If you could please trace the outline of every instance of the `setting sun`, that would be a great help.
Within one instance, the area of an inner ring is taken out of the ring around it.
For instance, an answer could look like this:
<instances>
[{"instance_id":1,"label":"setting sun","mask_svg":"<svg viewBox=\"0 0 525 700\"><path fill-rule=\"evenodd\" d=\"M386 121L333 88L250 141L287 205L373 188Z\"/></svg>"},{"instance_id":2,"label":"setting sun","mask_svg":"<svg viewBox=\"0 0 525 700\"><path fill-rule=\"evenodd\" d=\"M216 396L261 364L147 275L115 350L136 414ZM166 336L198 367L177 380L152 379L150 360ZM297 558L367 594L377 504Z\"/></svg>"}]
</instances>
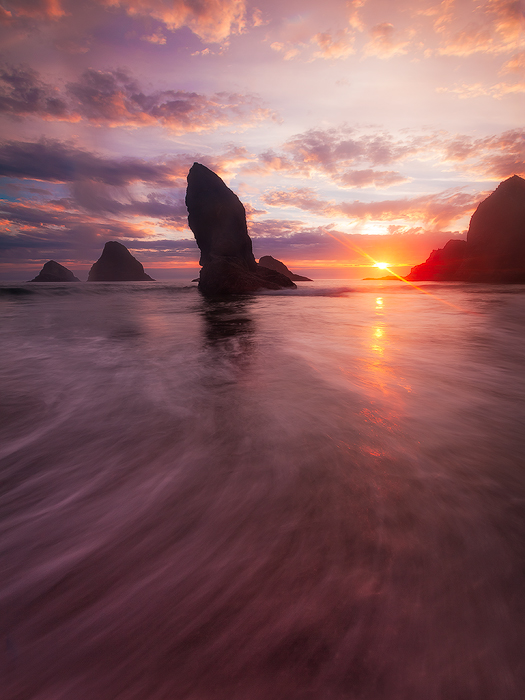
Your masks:
<instances>
[{"instance_id":1,"label":"setting sun","mask_svg":"<svg viewBox=\"0 0 525 700\"><path fill-rule=\"evenodd\" d=\"M387 269L389 265L389 263L385 262L378 262L376 263L375 263L374 267L376 267L380 269Z\"/></svg>"}]
</instances>

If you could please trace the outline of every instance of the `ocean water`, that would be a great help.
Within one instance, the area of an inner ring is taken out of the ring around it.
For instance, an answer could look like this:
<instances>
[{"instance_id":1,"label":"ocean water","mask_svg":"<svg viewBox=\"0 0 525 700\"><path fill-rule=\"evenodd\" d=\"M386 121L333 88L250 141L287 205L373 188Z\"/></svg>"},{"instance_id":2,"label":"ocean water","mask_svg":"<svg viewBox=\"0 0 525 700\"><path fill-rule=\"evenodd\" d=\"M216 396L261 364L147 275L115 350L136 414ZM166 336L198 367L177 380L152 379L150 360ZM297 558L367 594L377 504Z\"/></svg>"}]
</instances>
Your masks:
<instances>
[{"instance_id":1,"label":"ocean water","mask_svg":"<svg viewBox=\"0 0 525 700\"><path fill-rule=\"evenodd\" d=\"M422 283L420 290L399 282L327 281L300 284L300 289L222 301L204 300L192 284L159 283L3 285L0 289L1 407L0 588L0 682L2 700L523 700L525 688L525 287Z\"/></svg>"}]
</instances>

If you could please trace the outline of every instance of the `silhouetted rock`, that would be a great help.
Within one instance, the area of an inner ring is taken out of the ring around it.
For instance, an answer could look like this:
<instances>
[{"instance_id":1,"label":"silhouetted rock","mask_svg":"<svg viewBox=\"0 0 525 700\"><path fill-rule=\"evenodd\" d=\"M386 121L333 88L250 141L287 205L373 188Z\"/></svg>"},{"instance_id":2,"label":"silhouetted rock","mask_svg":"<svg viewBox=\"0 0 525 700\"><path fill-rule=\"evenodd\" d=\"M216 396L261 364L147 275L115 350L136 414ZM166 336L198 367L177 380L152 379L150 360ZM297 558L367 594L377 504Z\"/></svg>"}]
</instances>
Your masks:
<instances>
[{"instance_id":1,"label":"silhouetted rock","mask_svg":"<svg viewBox=\"0 0 525 700\"><path fill-rule=\"evenodd\" d=\"M151 277L144 272L143 266L129 251L125 246L116 241L110 241L105 244L101 257L92 266L88 277L88 281L155 281Z\"/></svg>"},{"instance_id":2,"label":"silhouetted rock","mask_svg":"<svg viewBox=\"0 0 525 700\"><path fill-rule=\"evenodd\" d=\"M31 282L79 282L80 280L69 269L53 260L46 262L40 272Z\"/></svg>"},{"instance_id":3,"label":"silhouetted rock","mask_svg":"<svg viewBox=\"0 0 525 700\"><path fill-rule=\"evenodd\" d=\"M262 288L277 289L295 286L289 278L273 270L258 266L253 255L251 239L248 234L244 207L238 198L215 173L199 163L194 163L187 176L186 205L188 209L188 224L194 235L201 252L200 263L202 267L199 279L199 289L208 296L219 296L252 292Z\"/></svg>"},{"instance_id":4,"label":"silhouetted rock","mask_svg":"<svg viewBox=\"0 0 525 700\"><path fill-rule=\"evenodd\" d=\"M426 262L413 268L406 278L411 281L433 280L438 281L456 281L506 283L525 283L525 179L515 175L500 184L490 196L479 204L471 219L466 241L452 240L447 243L444 248L433 251Z\"/></svg>"},{"instance_id":5,"label":"silhouetted rock","mask_svg":"<svg viewBox=\"0 0 525 700\"><path fill-rule=\"evenodd\" d=\"M298 275L290 271L285 264L271 256L264 256L259 259L259 265L269 269L271 269L281 273L293 281L313 281L309 278L304 276Z\"/></svg>"},{"instance_id":6,"label":"silhouetted rock","mask_svg":"<svg viewBox=\"0 0 525 700\"><path fill-rule=\"evenodd\" d=\"M405 278L411 281L450 281L458 279L459 269L466 257L468 245L467 241L459 239L456 240L452 239L446 243L443 248L433 250L427 260L423 263L414 267Z\"/></svg>"}]
</instances>

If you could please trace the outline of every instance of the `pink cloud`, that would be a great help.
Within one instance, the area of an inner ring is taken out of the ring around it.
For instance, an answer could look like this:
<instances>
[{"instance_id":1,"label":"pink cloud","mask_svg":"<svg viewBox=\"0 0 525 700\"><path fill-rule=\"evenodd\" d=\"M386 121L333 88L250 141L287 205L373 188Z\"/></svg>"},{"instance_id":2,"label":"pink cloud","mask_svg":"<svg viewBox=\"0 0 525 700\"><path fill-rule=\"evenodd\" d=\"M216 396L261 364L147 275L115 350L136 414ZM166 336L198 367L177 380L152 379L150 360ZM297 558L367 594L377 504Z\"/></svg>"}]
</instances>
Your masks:
<instances>
[{"instance_id":1,"label":"pink cloud","mask_svg":"<svg viewBox=\"0 0 525 700\"><path fill-rule=\"evenodd\" d=\"M319 49L314 52L313 58L338 59L345 58L355 53L354 43L355 39L354 35L346 29L341 29L334 32L324 32L316 34L312 40L318 45Z\"/></svg>"},{"instance_id":2,"label":"pink cloud","mask_svg":"<svg viewBox=\"0 0 525 700\"><path fill-rule=\"evenodd\" d=\"M389 187L412 179L404 173L393 169L384 170L377 167L417 159L424 161L433 160L442 164L452 163L456 170L485 179L499 179L523 173L525 130L517 129L500 134L477 139L468 136L449 134L443 131L409 131L394 133L371 129L363 131L344 126L330 129L313 129L293 136L281 146L282 151L271 150L261 153L256 162L248 164L242 171L248 174L269 175L276 172L298 177L324 176L340 187Z\"/></svg>"},{"instance_id":3,"label":"pink cloud","mask_svg":"<svg viewBox=\"0 0 525 700\"><path fill-rule=\"evenodd\" d=\"M385 22L374 26L370 30L370 41L364 46L363 53L364 56L374 56L384 59L390 58L396 55L407 54L410 42L398 34L391 23Z\"/></svg>"},{"instance_id":4,"label":"pink cloud","mask_svg":"<svg viewBox=\"0 0 525 700\"><path fill-rule=\"evenodd\" d=\"M208 131L235 124L237 128L246 128L260 121L275 119L275 113L262 105L257 96L223 92L208 96L199 93L175 89L145 93L131 74L124 70L110 70L104 71L87 69L78 80L67 84L65 94L42 80L36 71L26 66L2 66L0 70L0 112L19 117L36 116L50 120L76 121L85 120L97 125L135 127L159 125L178 133Z\"/></svg>"},{"instance_id":5,"label":"pink cloud","mask_svg":"<svg viewBox=\"0 0 525 700\"><path fill-rule=\"evenodd\" d=\"M320 199L311 188L293 188L285 191L276 191L268 193L263 197L263 201L270 206L294 207L330 218L335 217L344 217L354 220L360 220L421 222L435 230L439 230L473 211L479 196L468 194L456 189L448 190L438 194L408 198L367 202L357 200L338 204Z\"/></svg>"},{"instance_id":6,"label":"pink cloud","mask_svg":"<svg viewBox=\"0 0 525 700\"><path fill-rule=\"evenodd\" d=\"M61 0L15 0L15 2L11 2L12 12L8 13L20 17L25 17L37 19L48 19L55 20L64 17L67 12L63 9Z\"/></svg>"},{"instance_id":7,"label":"pink cloud","mask_svg":"<svg viewBox=\"0 0 525 700\"><path fill-rule=\"evenodd\" d=\"M168 3L161 0L98 0L101 4L107 7L119 7L125 10L130 16L147 17L152 17L164 23L167 29L173 31L187 25L200 39L206 42L220 43L226 41L231 34L240 33L246 28L246 6L244 0L202 0L195 2L188 0L172 0Z\"/></svg>"},{"instance_id":8,"label":"pink cloud","mask_svg":"<svg viewBox=\"0 0 525 700\"><path fill-rule=\"evenodd\" d=\"M409 178L402 176L398 171L378 171L371 169L363 169L361 170L349 170L343 173L337 178L337 182L346 187L368 187L373 186L377 188L383 188L403 183L409 181Z\"/></svg>"}]
</instances>

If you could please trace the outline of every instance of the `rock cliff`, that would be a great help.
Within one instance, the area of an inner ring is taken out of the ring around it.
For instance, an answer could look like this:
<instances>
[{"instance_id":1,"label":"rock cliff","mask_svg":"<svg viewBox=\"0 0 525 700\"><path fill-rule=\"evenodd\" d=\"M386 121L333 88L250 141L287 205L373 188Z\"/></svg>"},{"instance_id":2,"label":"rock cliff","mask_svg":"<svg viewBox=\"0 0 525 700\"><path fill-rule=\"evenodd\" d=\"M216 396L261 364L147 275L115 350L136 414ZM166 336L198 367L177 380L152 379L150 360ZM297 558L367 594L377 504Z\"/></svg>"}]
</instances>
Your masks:
<instances>
[{"instance_id":1,"label":"rock cliff","mask_svg":"<svg viewBox=\"0 0 525 700\"><path fill-rule=\"evenodd\" d=\"M69 269L53 260L46 262L40 272L34 279L30 280L32 282L78 282L80 281Z\"/></svg>"},{"instance_id":2,"label":"rock cliff","mask_svg":"<svg viewBox=\"0 0 525 700\"><path fill-rule=\"evenodd\" d=\"M151 277L144 272L143 266L129 251L125 246L116 241L110 241L105 244L102 254L99 259L92 266L88 277L88 281L155 281Z\"/></svg>"},{"instance_id":3,"label":"rock cliff","mask_svg":"<svg viewBox=\"0 0 525 700\"><path fill-rule=\"evenodd\" d=\"M294 283L286 276L257 264L252 251L252 243L247 230L245 210L237 195L226 186L222 179L202 164L194 163L187 176L186 204L188 211L188 224L194 235L201 252L200 261L202 268L199 279L199 288L203 294L210 296L250 293L262 288L271 289L279 289L287 287L295 287Z\"/></svg>"},{"instance_id":4,"label":"rock cliff","mask_svg":"<svg viewBox=\"0 0 525 700\"><path fill-rule=\"evenodd\" d=\"M456 281L506 283L525 283L525 179L515 175L500 184L490 196L481 202L472 216L466 240L450 240L444 248L433 251L425 262L414 267L405 279L412 281Z\"/></svg>"}]
</instances>

